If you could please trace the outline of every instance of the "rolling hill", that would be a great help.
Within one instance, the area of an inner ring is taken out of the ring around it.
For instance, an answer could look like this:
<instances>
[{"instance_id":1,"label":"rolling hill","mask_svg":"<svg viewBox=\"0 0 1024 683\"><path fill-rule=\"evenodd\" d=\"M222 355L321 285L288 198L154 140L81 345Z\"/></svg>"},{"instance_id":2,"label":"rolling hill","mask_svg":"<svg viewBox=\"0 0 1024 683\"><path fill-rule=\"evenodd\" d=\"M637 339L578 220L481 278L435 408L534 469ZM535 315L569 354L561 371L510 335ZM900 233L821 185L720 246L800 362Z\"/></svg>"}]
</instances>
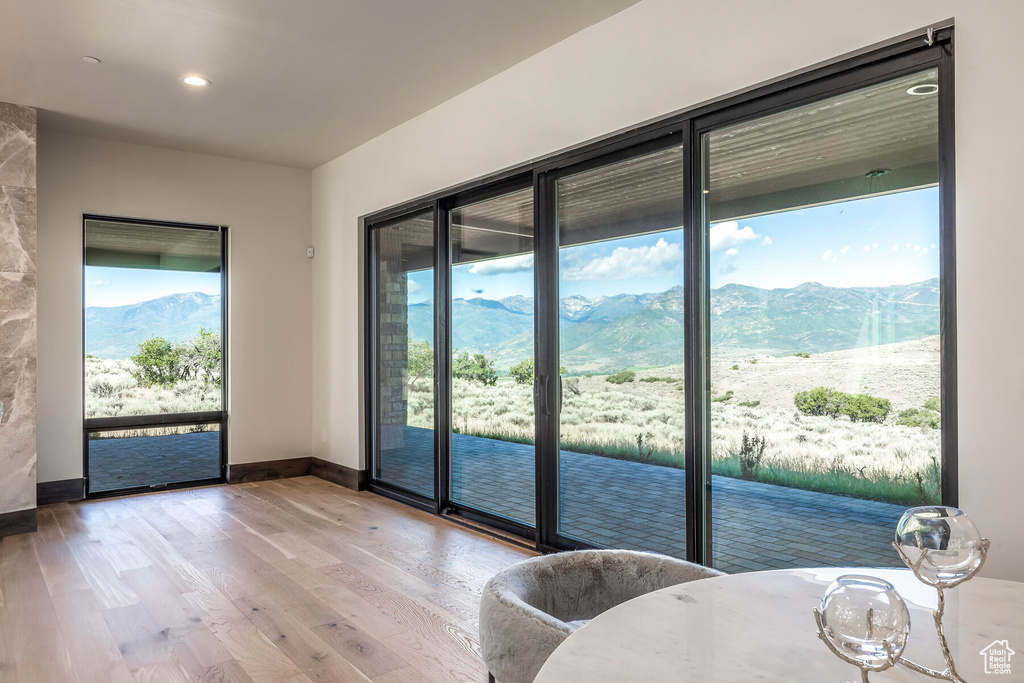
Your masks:
<instances>
[{"instance_id":1,"label":"rolling hill","mask_svg":"<svg viewBox=\"0 0 1024 683\"><path fill-rule=\"evenodd\" d=\"M913 284L874 288L834 288L811 282L787 289L767 289L731 284L712 290L710 317L713 344L717 358L758 355L788 355L798 352L823 353L919 339L938 334L939 284L937 278ZM676 287L660 293L595 297L569 296L560 301L562 363L572 372L608 372L630 367L658 367L683 363L683 289ZM193 336L200 327L220 331L220 297L194 292L168 296L129 306L87 309L86 353L105 358L126 358L135 353L139 342L156 335L176 342ZM453 300L453 348L484 353L495 360L502 374L512 365L532 355L534 328L532 297L516 296L495 301L482 298ZM430 301L409 305L409 335L415 339L431 340L433 305Z\"/></svg>"},{"instance_id":2,"label":"rolling hill","mask_svg":"<svg viewBox=\"0 0 1024 683\"><path fill-rule=\"evenodd\" d=\"M771 290L732 284L713 290L710 314L713 346L718 357L740 357L758 354L787 355L798 352L822 353L925 338L938 334L939 284L937 278L918 283L876 288L836 288L808 282L793 288ZM605 372L630 367L655 367L683 363L683 290L677 287L661 293L588 298L579 296L565 297L560 302L562 363L572 372ZM453 344L456 349L482 352L495 359L500 371L532 354L533 340L532 298L518 296L495 301L479 298L453 301ZM410 336L428 340L432 323L432 303L410 305Z\"/></svg>"},{"instance_id":3,"label":"rolling hill","mask_svg":"<svg viewBox=\"0 0 1024 683\"><path fill-rule=\"evenodd\" d=\"M158 336L173 341L182 341L194 336L200 327L219 332L221 327L221 315L220 296L193 292L170 295L135 304L115 307L89 307L85 309L86 329L86 353L100 358L119 359L129 358L137 352L139 344L147 339Z\"/></svg>"}]
</instances>

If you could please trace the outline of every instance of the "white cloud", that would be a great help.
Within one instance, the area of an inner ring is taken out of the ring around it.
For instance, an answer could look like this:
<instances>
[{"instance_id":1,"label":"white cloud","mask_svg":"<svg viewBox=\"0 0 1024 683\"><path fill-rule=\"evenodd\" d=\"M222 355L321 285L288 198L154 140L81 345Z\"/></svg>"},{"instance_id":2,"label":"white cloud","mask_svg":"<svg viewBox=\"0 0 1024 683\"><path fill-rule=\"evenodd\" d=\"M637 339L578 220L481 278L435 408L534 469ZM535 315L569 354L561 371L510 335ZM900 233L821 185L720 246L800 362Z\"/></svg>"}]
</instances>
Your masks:
<instances>
[{"instance_id":1,"label":"white cloud","mask_svg":"<svg viewBox=\"0 0 1024 683\"><path fill-rule=\"evenodd\" d=\"M872 249L871 245L866 245L863 247L863 251L868 252Z\"/></svg>"},{"instance_id":2,"label":"white cloud","mask_svg":"<svg viewBox=\"0 0 1024 683\"><path fill-rule=\"evenodd\" d=\"M846 253L850 250L850 247L851 246L847 245L842 248L841 248L839 253L841 254L845 254Z\"/></svg>"},{"instance_id":3,"label":"white cloud","mask_svg":"<svg viewBox=\"0 0 1024 683\"><path fill-rule=\"evenodd\" d=\"M769 246L773 244L773 242L770 236L765 236L763 241L762 244L764 246Z\"/></svg>"},{"instance_id":4,"label":"white cloud","mask_svg":"<svg viewBox=\"0 0 1024 683\"><path fill-rule=\"evenodd\" d=\"M422 286L417 282L409 278L408 283L408 293L414 293L422 289Z\"/></svg>"},{"instance_id":5,"label":"white cloud","mask_svg":"<svg viewBox=\"0 0 1024 683\"><path fill-rule=\"evenodd\" d=\"M738 254L739 249L735 247L731 248L726 251L726 256L734 256Z\"/></svg>"},{"instance_id":6,"label":"white cloud","mask_svg":"<svg viewBox=\"0 0 1024 683\"><path fill-rule=\"evenodd\" d=\"M893 244L892 246L892 250L894 251L898 251L899 248L897 244Z\"/></svg>"},{"instance_id":7,"label":"white cloud","mask_svg":"<svg viewBox=\"0 0 1024 683\"><path fill-rule=\"evenodd\" d=\"M95 280L91 281L87 281L86 284L89 287L103 287L110 286L111 282L106 280Z\"/></svg>"},{"instance_id":8,"label":"white cloud","mask_svg":"<svg viewBox=\"0 0 1024 683\"><path fill-rule=\"evenodd\" d=\"M679 243L669 243L662 237L655 245L631 248L623 247L616 248L609 256L595 258L587 263L569 268L563 271L563 279L571 281L604 280L614 280L636 278L648 278L678 272L682 267L682 249Z\"/></svg>"},{"instance_id":9,"label":"white cloud","mask_svg":"<svg viewBox=\"0 0 1024 683\"><path fill-rule=\"evenodd\" d=\"M872 244L872 248L876 249L879 248L879 244L877 242Z\"/></svg>"},{"instance_id":10,"label":"white cloud","mask_svg":"<svg viewBox=\"0 0 1024 683\"><path fill-rule=\"evenodd\" d=\"M908 243L905 243L905 247L909 249L912 248L912 244L910 242L906 242Z\"/></svg>"},{"instance_id":11,"label":"white cloud","mask_svg":"<svg viewBox=\"0 0 1024 683\"><path fill-rule=\"evenodd\" d=\"M738 247L744 243L758 239L762 236L756 233L751 227L747 226L740 228L736 221L730 221L713 225L710 230L710 252Z\"/></svg>"},{"instance_id":12,"label":"white cloud","mask_svg":"<svg viewBox=\"0 0 1024 683\"><path fill-rule=\"evenodd\" d=\"M473 274L485 276L499 274L521 272L529 272L533 267L533 254L524 254L515 256L483 261L474 265L470 268L469 272Z\"/></svg>"},{"instance_id":13,"label":"white cloud","mask_svg":"<svg viewBox=\"0 0 1024 683\"><path fill-rule=\"evenodd\" d=\"M930 248L933 250L937 248L935 244L930 244Z\"/></svg>"},{"instance_id":14,"label":"white cloud","mask_svg":"<svg viewBox=\"0 0 1024 683\"><path fill-rule=\"evenodd\" d=\"M925 247L926 248L922 248L921 253L923 254L927 254L929 250L929 248Z\"/></svg>"},{"instance_id":15,"label":"white cloud","mask_svg":"<svg viewBox=\"0 0 1024 683\"><path fill-rule=\"evenodd\" d=\"M920 245L914 245L913 249L915 250L913 251L918 251L918 253L921 249Z\"/></svg>"},{"instance_id":16,"label":"white cloud","mask_svg":"<svg viewBox=\"0 0 1024 683\"><path fill-rule=\"evenodd\" d=\"M828 260L832 255L832 251L829 249L827 249L822 256L823 260Z\"/></svg>"}]
</instances>

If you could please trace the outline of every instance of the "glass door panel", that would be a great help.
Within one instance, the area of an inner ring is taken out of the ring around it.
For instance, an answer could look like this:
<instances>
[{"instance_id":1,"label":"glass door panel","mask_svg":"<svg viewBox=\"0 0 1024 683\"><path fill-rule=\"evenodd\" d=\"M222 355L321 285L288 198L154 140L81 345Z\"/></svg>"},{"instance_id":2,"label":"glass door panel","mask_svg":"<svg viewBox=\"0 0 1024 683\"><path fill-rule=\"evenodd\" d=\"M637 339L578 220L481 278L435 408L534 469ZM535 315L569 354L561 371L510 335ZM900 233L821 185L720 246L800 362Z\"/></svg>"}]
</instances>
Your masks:
<instances>
[{"instance_id":1,"label":"glass door panel","mask_svg":"<svg viewBox=\"0 0 1024 683\"><path fill-rule=\"evenodd\" d=\"M535 423L533 390L534 376L534 220L533 187L451 210L451 335L452 339L451 390L451 499L455 502L533 527L535 519Z\"/></svg>"},{"instance_id":2,"label":"glass door panel","mask_svg":"<svg viewBox=\"0 0 1024 683\"><path fill-rule=\"evenodd\" d=\"M801 566L901 565L890 545L895 524L906 506L939 503L941 479L940 360L940 248L937 72L932 69L715 131L704 137L707 166L704 193L709 246L711 352L710 445L713 565L729 572Z\"/></svg>"},{"instance_id":3,"label":"glass door panel","mask_svg":"<svg viewBox=\"0 0 1024 683\"><path fill-rule=\"evenodd\" d=\"M374 480L434 499L435 483L434 430L435 393L434 377L434 255L435 246L433 211L427 211L376 229L372 232L375 274L376 328L374 336L376 364L377 455L372 476Z\"/></svg>"},{"instance_id":4,"label":"glass door panel","mask_svg":"<svg viewBox=\"0 0 1024 683\"><path fill-rule=\"evenodd\" d=\"M654 551L686 557L683 272L684 153L680 144L557 178L559 344L561 388L558 512L558 534L593 545Z\"/></svg>"}]
</instances>

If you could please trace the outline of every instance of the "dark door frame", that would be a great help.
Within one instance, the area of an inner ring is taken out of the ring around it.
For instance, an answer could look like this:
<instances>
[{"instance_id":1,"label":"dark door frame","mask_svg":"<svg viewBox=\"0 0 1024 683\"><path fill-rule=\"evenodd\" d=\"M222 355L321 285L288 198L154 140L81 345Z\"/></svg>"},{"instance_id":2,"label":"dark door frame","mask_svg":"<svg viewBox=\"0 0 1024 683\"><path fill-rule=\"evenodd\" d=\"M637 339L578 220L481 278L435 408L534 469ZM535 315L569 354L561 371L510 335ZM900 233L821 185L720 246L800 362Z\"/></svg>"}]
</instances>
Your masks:
<instances>
[{"instance_id":1,"label":"dark door frame","mask_svg":"<svg viewBox=\"0 0 1024 683\"><path fill-rule=\"evenodd\" d=\"M90 499L133 494L158 490L168 490L227 482L228 450L228 388L229 384L228 323L228 226L164 221L93 214L82 214L82 286L83 414L86 408L87 394L85 371L86 326L85 313L86 222L101 221L131 225L162 227L196 230L217 231L220 236L221 260L220 270L221 294L221 342L222 352L221 411L96 418L83 417L83 474L85 498ZM91 433L127 428L141 429L168 426L210 425L217 424L219 436L219 477L180 482L157 483L150 485L100 491L92 491L89 467L89 437Z\"/></svg>"}]
</instances>

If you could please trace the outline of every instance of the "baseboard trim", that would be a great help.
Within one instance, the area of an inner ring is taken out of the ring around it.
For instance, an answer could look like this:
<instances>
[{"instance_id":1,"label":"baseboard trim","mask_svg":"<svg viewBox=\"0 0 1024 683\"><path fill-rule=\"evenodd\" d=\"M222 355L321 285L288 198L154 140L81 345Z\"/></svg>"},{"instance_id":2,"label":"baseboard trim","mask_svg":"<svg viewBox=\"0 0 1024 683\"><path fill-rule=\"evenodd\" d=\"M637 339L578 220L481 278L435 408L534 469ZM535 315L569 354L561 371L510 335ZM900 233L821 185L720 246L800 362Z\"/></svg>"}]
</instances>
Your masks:
<instances>
[{"instance_id":1,"label":"baseboard trim","mask_svg":"<svg viewBox=\"0 0 1024 683\"><path fill-rule=\"evenodd\" d=\"M0 514L0 537L10 536L37 531L37 512L36 508L29 509Z\"/></svg>"},{"instance_id":2,"label":"baseboard trim","mask_svg":"<svg viewBox=\"0 0 1024 683\"><path fill-rule=\"evenodd\" d=\"M42 505L78 501L85 498L84 477L62 480L37 483L37 505Z\"/></svg>"},{"instance_id":3,"label":"baseboard trim","mask_svg":"<svg viewBox=\"0 0 1024 683\"><path fill-rule=\"evenodd\" d=\"M232 484L298 477L310 474L312 457L304 457L247 463L236 463L228 465L228 482Z\"/></svg>"},{"instance_id":4,"label":"baseboard trim","mask_svg":"<svg viewBox=\"0 0 1024 683\"><path fill-rule=\"evenodd\" d=\"M358 491L367 490L367 470L359 470L314 457L300 457L296 458L235 464L229 464L228 483L233 484L297 477L310 475Z\"/></svg>"},{"instance_id":5,"label":"baseboard trim","mask_svg":"<svg viewBox=\"0 0 1024 683\"><path fill-rule=\"evenodd\" d=\"M324 480L358 491L364 491L367 487L366 470L359 470L318 458L313 457L310 474Z\"/></svg>"}]
</instances>

